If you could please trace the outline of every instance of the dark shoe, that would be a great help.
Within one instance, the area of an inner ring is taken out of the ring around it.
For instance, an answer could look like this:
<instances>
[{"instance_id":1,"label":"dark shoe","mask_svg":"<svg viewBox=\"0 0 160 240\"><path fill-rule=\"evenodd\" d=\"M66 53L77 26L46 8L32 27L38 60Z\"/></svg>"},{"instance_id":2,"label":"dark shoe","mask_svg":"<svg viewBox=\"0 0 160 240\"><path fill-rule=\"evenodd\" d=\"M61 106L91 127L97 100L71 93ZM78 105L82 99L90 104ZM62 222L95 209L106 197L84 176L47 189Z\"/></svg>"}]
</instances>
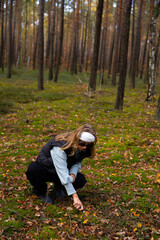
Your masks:
<instances>
[{"instance_id":1,"label":"dark shoe","mask_svg":"<svg viewBox=\"0 0 160 240\"><path fill-rule=\"evenodd\" d=\"M64 198L66 196L65 192L61 189L56 189L56 196L62 198Z\"/></svg>"},{"instance_id":2,"label":"dark shoe","mask_svg":"<svg viewBox=\"0 0 160 240\"><path fill-rule=\"evenodd\" d=\"M49 204L53 204L53 202L51 198L47 195L45 194L46 195L41 195L40 198L45 202L43 203Z\"/></svg>"},{"instance_id":3,"label":"dark shoe","mask_svg":"<svg viewBox=\"0 0 160 240\"><path fill-rule=\"evenodd\" d=\"M32 193L32 194L36 194L34 195L39 196L38 192L36 188L33 188Z\"/></svg>"}]
</instances>

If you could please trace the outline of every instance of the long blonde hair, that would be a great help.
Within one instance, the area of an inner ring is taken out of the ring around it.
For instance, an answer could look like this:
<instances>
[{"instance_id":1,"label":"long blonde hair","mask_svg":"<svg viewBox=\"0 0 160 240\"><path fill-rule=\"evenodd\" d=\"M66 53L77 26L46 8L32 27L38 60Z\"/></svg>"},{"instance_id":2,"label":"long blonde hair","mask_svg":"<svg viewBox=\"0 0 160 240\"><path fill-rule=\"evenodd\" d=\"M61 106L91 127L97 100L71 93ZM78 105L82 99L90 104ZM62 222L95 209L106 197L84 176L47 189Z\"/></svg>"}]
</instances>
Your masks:
<instances>
[{"instance_id":1,"label":"long blonde hair","mask_svg":"<svg viewBox=\"0 0 160 240\"><path fill-rule=\"evenodd\" d=\"M89 124L84 124L76 129L76 130L72 132L68 132L61 134L57 135L55 138L56 141L58 141L62 140L66 142L66 145L65 143L63 147L62 145L62 150L67 150L65 149L71 148L71 156L74 155L75 152L77 148L79 141L80 136L82 132L88 132L95 136L95 140L94 144L91 145L91 157L89 158L93 158L95 155L95 150L94 145L96 144L97 140L96 133L93 127Z\"/></svg>"}]
</instances>

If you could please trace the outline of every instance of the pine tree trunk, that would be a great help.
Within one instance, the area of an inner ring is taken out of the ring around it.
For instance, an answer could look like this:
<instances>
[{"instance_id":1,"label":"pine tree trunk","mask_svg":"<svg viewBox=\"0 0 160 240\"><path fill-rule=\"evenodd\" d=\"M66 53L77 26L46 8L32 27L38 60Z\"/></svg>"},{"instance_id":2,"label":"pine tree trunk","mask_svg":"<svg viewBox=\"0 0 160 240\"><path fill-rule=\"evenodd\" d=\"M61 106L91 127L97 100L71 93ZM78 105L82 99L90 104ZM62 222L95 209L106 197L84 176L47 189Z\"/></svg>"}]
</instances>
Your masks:
<instances>
[{"instance_id":1,"label":"pine tree trunk","mask_svg":"<svg viewBox=\"0 0 160 240\"><path fill-rule=\"evenodd\" d=\"M27 60L27 39L28 33L27 35L28 27L28 2L29 1L25 0L25 31L24 29L25 33L25 37L24 50L24 59L23 60L25 64Z\"/></svg>"},{"instance_id":2,"label":"pine tree trunk","mask_svg":"<svg viewBox=\"0 0 160 240\"><path fill-rule=\"evenodd\" d=\"M84 65L84 56L86 48L87 30L88 32L88 11L87 9L86 19L86 23L84 28L84 21L83 24L82 34L81 45L81 51L80 62L79 71L82 72ZM84 15L83 16L84 18Z\"/></svg>"},{"instance_id":3,"label":"pine tree trunk","mask_svg":"<svg viewBox=\"0 0 160 240\"><path fill-rule=\"evenodd\" d=\"M32 67L34 67L33 70L35 67L35 61L33 64L34 56L34 49L36 36L36 32L35 19L35 0L33 0L33 21L32 19L33 23L33 29L32 33L33 37L32 44Z\"/></svg>"},{"instance_id":4,"label":"pine tree trunk","mask_svg":"<svg viewBox=\"0 0 160 240\"><path fill-rule=\"evenodd\" d=\"M88 24L87 38L86 45L85 60L85 71L89 70L88 69L88 62L90 58L91 52L91 34L92 32L91 27L92 29L91 24L91 0L88 0L88 21L87 26Z\"/></svg>"},{"instance_id":5,"label":"pine tree trunk","mask_svg":"<svg viewBox=\"0 0 160 240\"><path fill-rule=\"evenodd\" d=\"M45 62L45 66L47 69L48 65L49 58L50 44L51 40L50 38L51 32L50 34L51 30L51 1L49 2L48 0L48 21L47 36L46 51Z\"/></svg>"},{"instance_id":6,"label":"pine tree trunk","mask_svg":"<svg viewBox=\"0 0 160 240\"><path fill-rule=\"evenodd\" d=\"M135 25L135 6L136 0L133 0L133 6L132 21L132 28L131 39L132 37L131 42L131 46L130 55L129 70L129 75L131 79L131 71L133 59L134 44L134 39Z\"/></svg>"},{"instance_id":7,"label":"pine tree trunk","mask_svg":"<svg viewBox=\"0 0 160 240\"><path fill-rule=\"evenodd\" d=\"M158 103L155 115L155 120L160 120L160 94L159 96Z\"/></svg>"},{"instance_id":8,"label":"pine tree trunk","mask_svg":"<svg viewBox=\"0 0 160 240\"><path fill-rule=\"evenodd\" d=\"M147 45L149 34L150 27L152 15L154 4L154 0L151 0L150 3L150 8L149 19L147 29L147 33L144 45L144 47L142 59L142 64L140 74L140 79L144 78L143 77L143 74L145 62L147 49Z\"/></svg>"},{"instance_id":9,"label":"pine tree trunk","mask_svg":"<svg viewBox=\"0 0 160 240\"><path fill-rule=\"evenodd\" d=\"M136 28L136 32L134 42L133 53L131 65L131 72L130 87L133 89L135 89L135 82L137 66L137 62L139 61L140 43L140 35L141 27L142 13L143 1L145 0L140 0L139 3L137 17Z\"/></svg>"},{"instance_id":10,"label":"pine tree trunk","mask_svg":"<svg viewBox=\"0 0 160 240\"><path fill-rule=\"evenodd\" d=\"M118 8L116 8L116 11L115 15L116 15L114 20L114 24L113 31L111 38L109 51L108 58L108 78L110 78L110 76L112 69L112 65L113 53L115 42L115 38L116 26L118 15Z\"/></svg>"},{"instance_id":11,"label":"pine tree trunk","mask_svg":"<svg viewBox=\"0 0 160 240\"><path fill-rule=\"evenodd\" d=\"M35 68L36 64L37 50L38 45L39 31L39 26L37 26L36 39L35 37L33 52L33 71Z\"/></svg>"},{"instance_id":12,"label":"pine tree trunk","mask_svg":"<svg viewBox=\"0 0 160 240\"><path fill-rule=\"evenodd\" d=\"M22 27L22 5L20 1L18 1L18 32L17 41L17 45L16 60L17 58L16 65L19 66L20 64L20 59L21 43Z\"/></svg>"},{"instance_id":13,"label":"pine tree trunk","mask_svg":"<svg viewBox=\"0 0 160 240\"><path fill-rule=\"evenodd\" d=\"M4 0L2 0L1 5L1 40L0 55L0 66L2 69L3 72L4 68Z\"/></svg>"},{"instance_id":14,"label":"pine tree trunk","mask_svg":"<svg viewBox=\"0 0 160 240\"><path fill-rule=\"evenodd\" d=\"M155 68L156 64L155 59L156 61L155 56L155 43L156 27L156 20L153 15L150 28L150 35L149 52L149 82L148 89L147 100L149 100L154 96L155 90L154 91L155 87Z\"/></svg>"},{"instance_id":15,"label":"pine tree trunk","mask_svg":"<svg viewBox=\"0 0 160 240\"><path fill-rule=\"evenodd\" d=\"M106 49L107 41L106 43L107 38L107 34L108 22L108 0L105 2L105 6L104 21L104 25L103 32L102 37L103 35L102 42L102 50L101 59L100 74L100 87L101 85L102 83L103 85L104 79L105 63L105 59L107 59L106 53Z\"/></svg>"},{"instance_id":16,"label":"pine tree trunk","mask_svg":"<svg viewBox=\"0 0 160 240\"><path fill-rule=\"evenodd\" d=\"M60 28L59 39L58 50L58 54L56 64L55 72L54 81L57 82L58 78L59 69L60 65L61 56L62 48L63 40L63 36L64 20L64 0L61 0L61 9L60 13L61 11L60 16Z\"/></svg>"},{"instance_id":17,"label":"pine tree trunk","mask_svg":"<svg viewBox=\"0 0 160 240\"><path fill-rule=\"evenodd\" d=\"M95 91L96 89L96 82L97 72L98 62L99 48L100 42L101 28L102 16L103 10L103 6L104 0L99 0L98 3L96 17L95 33L94 42L94 46L92 60L91 69L91 73L90 78L89 87L91 91Z\"/></svg>"},{"instance_id":18,"label":"pine tree trunk","mask_svg":"<svg viewBox=\"0 0 160 240\"><path fill-rule=\"evenodd\" d=\"M160 13L160 2L158 2L155 6L153 11L151 23L150 28L150 33L149 50L149 76L148 91L146 100L149 100L154 96L155 92L155 78L156 60L156 27L157 19Z\"/></svg>"},{"instance_id":19,"label":"pine tree trunk","mask_svg":"<svg viewBox=\"0 0 160 240\"><path fill-rule=\"evenodd\" d=\"M11 78L11 73L12 57L12 20L13 4L13 0L10 0L9 15L9 26L8 33L9 31L8 44L8 57L7 72L7 78Z\"/></svg>"},{"instance_id":20,"label":"pine tree trunk","mask_svg":"<svg viewBox=\"0 0 160 240\"><path fill-rule=\"evenodd\" d=\"M12 50L13 48L12 53L12 63L16 63L16 29L17 19L18 7L17 3L18 5L18 1L16 0L15 0L14 9L14 15L13 13L14 17L13 25L12 40Z\"/></svg>"},{"instance_id":21,"label":"pine tree trunk","mask_svg":"<svg viewBox=\"0 0 160 240\"><path fill-rule=\"evenodd\" d=\"M49 80L52 80L53 78L53 56L54 42L55 26L55 6L56 0L53 0L52 7L52 15L51 13L52 19L52 23L51 32L51 36L50 51L50 59L49 74Z\"/></svg>"},{"instance_id":22,"label":"pine tree trunk","mask_svg":"<svg viewBox=\"0 0 160 240\"><path fill-rule=\"evenodd\" d=\"M45 0L40 0L39 3L39 24L38 31L39 29L38 44L38 90L42 90L44 89L43 82L43 71L44 65L43 67L44 63L44 29L43 25L44 21L44 14Z\"/></svg>"},{"instance_id":23,"label":"pine tree trunk","mask_svg":"<svg viewBox=\"0 0 160 240\"><path fill-rule=\"evenodd\" d=\"M72 73L73 71L73 60L72 60L74 53L73 55L74 45L74 39L75 23L75 0L73 0L73 11L72 16L71 31L71 36L70 43L69 52L68 61L68 65L67 69L71 71Z\"/></svg>"},{"instance_id":24,"label":"pine tree trunk","mask_svg":"<svg viewBox=\"0 0 160 240\"><path fill-rule=\"evenodd\" d=\"M122 0L119 0L118 5L118 12L117 25L116 23L117 27L116 35L115 39L115 43L113 62L112 80L112 86L115 86L116 84L116 78L118 66L119 53L120 41L120 31L121 25L122 9Z\"/></svg>"},{"instance_id":25,"label":"pine tree trunk","mask_svg":"<svg viewBox=\"0 0 160 240\"><path fill-rule=\"evenodd\" d=\"M128 46L129 38L130 20L131 6L132 0L125 0L124 5L124 9L121 34L121 54L120 52L121 57L120 70L120 74L118 86L116 102L115 107L115 109L122 110L123 108L123 100L124 96L125 84L127 68L127 64Z\"/></svg>"}]
</instances>

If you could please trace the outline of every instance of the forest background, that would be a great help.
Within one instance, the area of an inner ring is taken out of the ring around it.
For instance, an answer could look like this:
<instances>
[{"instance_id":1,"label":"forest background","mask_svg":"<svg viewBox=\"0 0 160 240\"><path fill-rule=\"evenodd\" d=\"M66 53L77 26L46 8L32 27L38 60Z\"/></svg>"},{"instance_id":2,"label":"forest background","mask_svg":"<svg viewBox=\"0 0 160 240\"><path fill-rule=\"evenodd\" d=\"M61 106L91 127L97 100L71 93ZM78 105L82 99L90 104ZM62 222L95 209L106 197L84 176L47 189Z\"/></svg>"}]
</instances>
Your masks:
<instances>
[{"instance_id":1,"label":"forest background","mask_svg":"<svg viewBox=\"0 0 160 240\"><path fill-rule=\"evenodd\" d=\"M1 159L0 157L1 172L0 181L1 213L0 217L1 225L0 235L2 239L158 239L160 234L160 227L159 217L160 213L159 196L160 171L159 166L160 158L159 154L160 144L159 137L160 99L159 95L160 31L160 2L143 0L93 1L76 0L72 1L42 0L37 1L1 0L0 5L1 24L0 29L0 113ZM86 122L91 122L96 129L98 137L97 152L96 158L92 161L85 159L83 169L88 181L86 188L79 192L80 197L85 207L85 213L79 213L72 207L70 197L64 200L56 199L50 184L48 191L53 195L54 205L47 206L34 196L31 196L32 189L25 177L25 172L30 161L35 160L38 152L45 143L57 133L72 130Z\"/></svg>"},{"instance_id":2,"label":"forest background","mask_svg":"<svg viewBox=\"0 0 160 240\"><path fill-rule=\"evenodd\" d=\"M0 5L1 23L1 37L0 66L3 71L6 64L8 70L7 77L11 78L11 66L13 64L19 67L25 65L29 68L38 68L38 89L43 91L43 71L44 67L49 70L48 80L54 79L57 83L60 65L72 73L91 71L88 91L96 91L96 82L97 70L101 71L99 81L101 85L111 77L111 85L115 87L117 80L116 78L119 73L117 96L115 107L117 109L123 109L123 101L125 85L126 71L129 76L131 89L135 89L136 77L143 78L148 89L146 99L149 100L154 96L155 80L159 71L158 70L160 56L159 47L159 24L160 2L152 0L150 1L145 0L113 1L106 0L92 1L91 0L85 1L76 0L72 1L58 1L54 0L46 1L42 0L38 1L13 1L3 0ZM160 106L158 102L156 118L159 118ZM109 75L104 81L104 71Z\"/></svg>"}]
</instances>

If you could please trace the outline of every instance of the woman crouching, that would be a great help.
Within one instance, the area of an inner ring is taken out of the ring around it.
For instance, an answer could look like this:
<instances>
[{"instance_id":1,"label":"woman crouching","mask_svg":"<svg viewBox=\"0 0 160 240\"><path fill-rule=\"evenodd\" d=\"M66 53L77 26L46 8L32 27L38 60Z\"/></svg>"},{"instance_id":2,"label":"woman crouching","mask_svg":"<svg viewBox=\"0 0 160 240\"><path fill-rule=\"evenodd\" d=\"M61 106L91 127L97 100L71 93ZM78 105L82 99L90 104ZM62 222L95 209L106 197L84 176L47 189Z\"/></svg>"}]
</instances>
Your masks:
<instances>
[{"instance_id":1,"label":"woman crouching","mask_svg":"<svg viewBox=\"0 0 160 240\"><path fill-rule=\"evenodd\" d=\"M76 209L80 210L84 209L83 205L78 196L76 190L83 187L87 182L85 177L80 171L82 162L84 158L93 158L95 154L95 146L97 139L95 131L93 127L89 124L85 124L74 131L58 135L47 143L41 150L38 156L36 161L31 163L28 168L26 174L28 179L34 188L34 193L42 199L46 203L53 203L51 198L47 194L47 186L46 182L54 182L55 185L56 195L61 197L65 196L66 191L68 196L72 195L73 199L73 204Z\"/></svg>"}]
</instances>

